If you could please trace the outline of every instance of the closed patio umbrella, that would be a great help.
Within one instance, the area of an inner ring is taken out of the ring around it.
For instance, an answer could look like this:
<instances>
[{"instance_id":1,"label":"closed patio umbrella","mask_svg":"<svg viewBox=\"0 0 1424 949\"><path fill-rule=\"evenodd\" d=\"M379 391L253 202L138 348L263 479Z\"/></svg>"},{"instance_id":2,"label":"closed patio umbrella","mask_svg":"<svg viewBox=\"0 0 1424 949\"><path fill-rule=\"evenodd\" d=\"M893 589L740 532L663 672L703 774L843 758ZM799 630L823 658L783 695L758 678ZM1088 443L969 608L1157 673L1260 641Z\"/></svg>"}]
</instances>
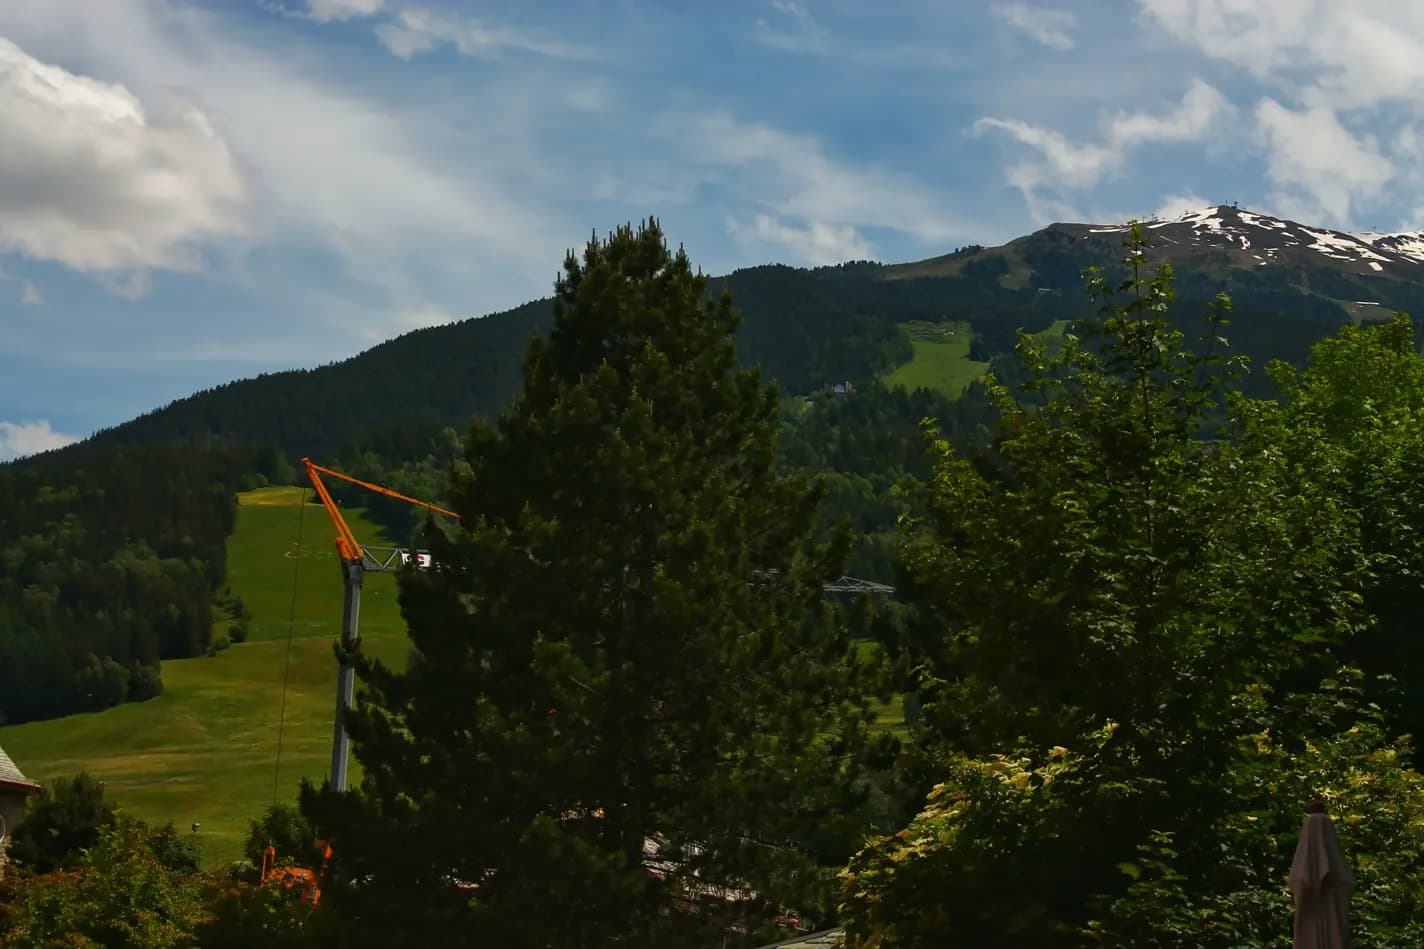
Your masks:
<instances>
[{"instance_id":1,"label":"closed patio umbrella","mask_svg":"<svg viewBox=\"0 0 1424 949\"><path fill-rule=\"evenodd\" d=\"M1345 860L1333 825L1322 804L1315 802L1304 824L1290 872L1289 885L1295 902L1294 949L1352 949L1348 916L1349 900L1355 885L1355 877Z\"/></svg>"}]
</instances>

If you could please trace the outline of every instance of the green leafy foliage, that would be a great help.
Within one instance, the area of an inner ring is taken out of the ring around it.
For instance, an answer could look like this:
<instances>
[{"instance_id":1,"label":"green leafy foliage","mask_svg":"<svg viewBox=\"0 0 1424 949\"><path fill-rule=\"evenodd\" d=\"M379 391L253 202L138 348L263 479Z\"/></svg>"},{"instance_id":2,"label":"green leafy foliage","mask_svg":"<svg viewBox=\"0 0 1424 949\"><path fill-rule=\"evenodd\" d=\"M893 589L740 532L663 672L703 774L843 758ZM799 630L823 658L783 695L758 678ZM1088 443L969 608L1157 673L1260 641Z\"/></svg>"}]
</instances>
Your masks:
<instances>
[{"instance_id":1,"label":"green leafy foliage","mask_svg":"<svg viewBox=\"0 0 1424 949\"><path fill-rule=\"evenodd\" d=\"M326 944L325 918L319 909L279 886L220 880L217 885L205 891L206 917L195 929L196 943L204 949L248 949L253 946L268 949L295 949Z\"/></svg>"},{"instance_id":2,"label":"green leafy foliage","mask_svg":"<svg viewBox=\"0 0 1424 949\"><path fill-rule=\"evenodd\" d=\"M1316 347L1304 371L1277 362L1271 371L1283 393L1278 414L1270 417L1297 463L1310 469L1312 477L1323 482L1358 521L1366 566L1362 589L1369 620L1344 655L1370 673L1370 697L1387 709L1400 729L1412 734L1424 733L1424 692L1414 684L1424 681L1424 642L1416 633L1424 609L1424 485L1419 476L1424 466L1424 360L1420 359L1411 320L1399 314L1390 322L1363 328L1350 327Z\"/></svg>"},{"instance_id":3,"label":"green leafy foliage","mask_svg":"<svg viewBox=\"0 0 1424 949\"><path fill-rule=\"evenodd\" d=\"M1222 949L1246 945L1289 949L1292 905L1285 881L1302 823L1303 801L1324 800L1358 880L1350 906L1355 944L1405 949L1424 937L1424 777L1403 765L1411 753L1407 742L1389 739L1379 711L1363 704L1360 676L1347 672L1293 703L1300 730L1316 732L1310 740L1288 740L1269 728L1242 738L1235 761L1218 779L1229 792L1230 807L1173 832L1155 831L1123 869L1131 884L1087 928L1094 941L1103 945L1155 949ZM1195 872L1185 867L1187 851L1211 848L1219 854L1215 865ZM1250 694L1242 702L1243 717L1263 721L1270 716L1262 694ZM1341 731L1334 723L1344 709L1356 722Z\"/></svg>"},{"instance_id":4,"label":"green leafy foliage","mask_svg":"<svg viewBox=\"0 0 1424 949\"><path fill-rule=\"evenodd\" d=\"M1019 348L1021 397L999 383L990 390L1000 415L991 456L964 459L930 426L936 469L926 488L927 515L911 523L904 555L912 595L939 631L911 644L920 664L923 722L902 765L910 786L933 790L931 803L905 832L867 847L847 874L845 912L858 939L906 946L963 943L1010 946L1071 946L1096 938L1120 946L1265 944L1283 892L1279 841L1306 803L1294 774L1341 795L1356 779L1387 776L1400 788L1414 788L1418 777L1381 762L1394 753L1355 697L1335 696L1326 713L1301 709L1365 618L1359 590L1368 570L1356 513L1337 490L1338 450L1327 442L1305 447L1274 406L1250 402L1231 391L1241 368L1225 355L1227 300L1216 306L1207 337L1191 348L1166 319L1173 298L1171 270L1146 271L1140 231L1128 240L1123 282L1089 284L1104 308L1053 352L1024 333ZM1359 836L1359 857L1412 873L1417 829L1401 844ZM1406 901L1386 896L1380 932L1399 939ZM1273 833L1241 847L1240 827L1256 827L1261 810L1271 811Z\"/></svg>"},{"instance_id":5,"label":"green leafy foliage","mask_svg":"<svg viewBox=\"0 0 1424 949\"><path fill-rule=\"evenodd\" d=\"M522 396L493 425L474 425L450 494L461 523L429 537L435 567L401 577L401 600L415 650L404 674L363 657L357 673L369 692L349 722L364 777L360 790L340 797L309 790L303 809L336 848L342 874L359 885L332 891L350 925L405 945L472 927L500 944L700 945L721 939L733 923L755 932L779 905L814 905L829 881L796 847L854 801L869 714L864 667L822 595L822 584L839 573L845 543L817 544L811 536L820 491L809 480L777 471L778 394L753 371L738 369L731 341L738 320L728 295L711 301L685 255L670 253L656 224L621 230L566 261L551 333L529 346Z\"/></svg>"},{"instance_id":6,"label":"green leafy foliage","mask_svg":"<svg viewBox=\"0 0 1424 949\"><path fill-rule=\"evenodd\" d=\"M4 919L4 944L19 949L60 946L112 949L156 949L192 945L194 929L203 917L202 895L191 877L167 865L154 850L149 830L139 822L121 818L115 825L103 829L78 866L24 879L14 885Z\"/></svg>"},{"instance_id":7,"label":"green leafy foliage","mask_svg":"<svg viewBox=\"0 0 1424 949\"><path fill-rule=\"evenodd\" d=\"M243 856L255 867L261 867L264 850L269 846L274 847L279 861L290 863L304 863L311 856L317 836L298 808L288 804L278 803L269 806L260 819L252 821L243 847Z\"/></svg>"},{"instance_id":8,"label":"green leafy foliage","mask_svg":"<svg viewBox=\"0 0 1424 949\"><path fill-rule=\"evenodd\" d=\"M232 446L151 446L104 452L86 444L64 455L46 455L20 465L0 466L0 716L10 724L152 698L161 692L160 659L203 655L213 626L212 594L225 574L224 542L234 523L233 481L261 462L261 453Z\"/></svg>"},{"instance_id":9,"label":"green leafy foliage","mask_svg":"<svg viewBox=\"0 0 1424 949\"><path fill-rule=\"evenodd\" d=\"M39 874L76 865L82 858L84 852L98 841L102 832L115 824L116 814L113 804L106 799L102 783L85 772L74 776L57 778L28 800L26 817L12 833L9 852L11 860Z\"/></svg>"}]
</instances>

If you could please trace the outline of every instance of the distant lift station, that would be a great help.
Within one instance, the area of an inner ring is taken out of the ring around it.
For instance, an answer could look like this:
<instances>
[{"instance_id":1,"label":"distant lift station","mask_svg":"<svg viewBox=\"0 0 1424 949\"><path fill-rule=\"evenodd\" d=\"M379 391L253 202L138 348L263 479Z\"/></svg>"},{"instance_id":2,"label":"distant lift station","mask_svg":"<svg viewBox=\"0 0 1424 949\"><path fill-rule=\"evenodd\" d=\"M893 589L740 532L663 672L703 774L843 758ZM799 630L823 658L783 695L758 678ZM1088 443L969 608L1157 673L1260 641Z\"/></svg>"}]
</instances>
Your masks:
<instances>
[{"instance_id":1,"label":"distant lift station","mask_svg":"<svg viewBox=\"0 0 1424 949\"><path fill-rule=\"evenodd\" d=\"M349 739L345 724L345 716L354 699L354 667L350 658L358 644L360 597L365 573L393 572L413 559L420 568L431 566L431 558L427 552L388 547L363 546L356 538L322 480L322 474L458 521L459 514L435 505L315 464L307 457L301 460L314 490L338 533L335 542L344 585L341 643L330 777L332 789L343 793L347 786ZM894 594L894 588L888 585L845 575L823 587L829 593Z\"/></svg>"}]
</instances>

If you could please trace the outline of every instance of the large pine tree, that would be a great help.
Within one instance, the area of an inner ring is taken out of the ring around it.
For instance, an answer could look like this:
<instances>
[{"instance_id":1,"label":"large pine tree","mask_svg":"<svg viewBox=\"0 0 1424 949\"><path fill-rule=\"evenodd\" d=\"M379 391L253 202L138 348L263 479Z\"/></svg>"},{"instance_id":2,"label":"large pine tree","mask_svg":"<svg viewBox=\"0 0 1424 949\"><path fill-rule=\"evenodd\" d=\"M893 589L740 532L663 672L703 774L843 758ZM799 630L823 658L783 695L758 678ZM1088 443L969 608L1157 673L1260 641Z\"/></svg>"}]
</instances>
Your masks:
<instances>
[{"instance_id":1,"label":"large pine tree","mask_svg":"<svg viewBox=\"0 0 1424 949\"><path fill-rule=\"evenodd\" d=\"M462 521L431 542L435 567L401 577L401 601L415 649L404 673L361 659L365 701L349 720L364 782L345 797L307 793L307 811L335 837L346 881L333 898L344 915L395 944L706 946L757 927L780 905L807 898L820 878L789 841L803 840L837 817L862 743L864 675L821 590L837 572L845 545L817 546L811 536L820 489L775 467L778 396L756 370L738 369L732 338L738 319L728 296L706 300L706 282L681 250L672 254L656 221L589 242L581 260L571 254L557 283L554 329L528 347L523 392L493 425L475 423L455 475L452 502Z\"/></svg>"}]
</instances>

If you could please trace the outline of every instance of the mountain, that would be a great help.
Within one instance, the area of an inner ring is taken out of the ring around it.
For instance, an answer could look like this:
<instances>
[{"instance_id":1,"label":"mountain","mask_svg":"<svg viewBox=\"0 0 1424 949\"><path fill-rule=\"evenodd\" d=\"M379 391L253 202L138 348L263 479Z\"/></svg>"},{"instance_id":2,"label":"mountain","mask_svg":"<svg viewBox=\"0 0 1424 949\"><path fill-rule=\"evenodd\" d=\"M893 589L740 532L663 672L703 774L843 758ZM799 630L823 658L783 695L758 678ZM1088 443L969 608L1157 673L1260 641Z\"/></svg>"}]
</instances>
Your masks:
<instances>
[{"instance_id":1,"label":"mountain","mask_svg":"<svg viewBox=\"0 0 1424 949\"><path fill-rule=\"evenodd\" d=\"M1350 233L1315 227L1230 206L1219 206L1186 212L1175 218L1142 221L1154 262L1170 263L1178 273L1178 296L1191 297L1205 294L1212 286L1230 291L1238 304L1267 303L1282 313L1313 322L1332 322L1340 310L1355 320L1383 319L1395 310L1424 314L1424 233ZM1111 266L1117 261L1129 224L1056 223L999 247L979 249L890 268L890 274L903 280L962 274L977 269L999 270L1006 286L1033 285L1054 291L1075 280L1083 265Z\"/></svg>"},{"instance_id":2,"label":"mountain","mask_svg":"<svg viewBox=\"0 0 1424 949\"><path fill-rule=\"evenodd\" d=\"M970 247L927 261L887 266L865 262L809 270L780 266L751 267L711 281L713 293L728 287L745 319L737 343L745 362L759 363L791 393L805 393L834 382L867 380L911 359L913 350L900 325L912 320L967 322L975 333L973 358L987 360L1012 348L1015 327L1037 330L1086 313L1080 273L1090 265L1119 271L1124 224L1057 223L996 248ZM409 333L341 362L307 370L269 374L208 389L94 436L91 448L175 440L240 440L272 445L292 459L307 454L331 457L371 432L425 431L447 425L462 429L472 415L492 416L519 385L523 350L532 332L550 324L552 302L545 298L509 311ZM1187 320L1223 289L1236 301L1236 342L1258 365L1273 357L1299 362L1311 344L1347 320L1382 318L1395 309L1424 313L1424 234L1345 234L1223 206L1146 223L1154 259L1173 264Z\"/></svg>"},{"instance_id":3,"label":"mountain","mask_svg":"<svg viewBox=\"0 0 1424 949\"><path fill-rule=\"evenodd\" d=\"M441 428L465 429L473 416L491 417L517 391L529 336L552 321L552 301L544 298L506 312L409 333L339 363L218 385L55 452L0 467L0 721L46 717L150 696L162 688L158 660L199 654L210 646L214 616L239 612L224 593L224 545L233 523L233 490L296 477L290 464L305 454L420 496L437 498L454 439L437 437ZM1122 276L1124 225L1059 223L993 248L970 246L931 260L889 266L862 261L824 268L753 267L710 280L710 293L729 289L744 321L737 335L738 354L794 394L811 395L851 381L854 396L809 399L789 413L782 432L785 463L828 475L827 525L848 518L860 533L850 564L862 576L892 580L899 481L904 474L925 474L919 419L932 415L961 448L980 446L987 411L980 385L956 402L939 393L890 390L881 382L890 371L924 354L927 343L911 339L906 324L967 323L970 361L993 363L1005 382L1015 383L1011 352L1018 327L1035 333L1088 315L1081 272L1096 265L1112 280ZM1234 298L1230 343L1256 367L1242 385L1250 394L1270 393L1261 366L1272 358L1303 364L1311 346L1347 322L1383 317L1395 309L1424 313L1424 236L1409 234L1345 234L1219 206L1145 224L1153 258L1176 268L1177 320L1191 340L1204 331L1208 303L1222 290Z\"/></svg>"},{"instance_id":4,"label":"mountain","mask_svg":"<svg viewBox=\"0 0 1424 949\"><path fill-rule=\"evenodd\" d=\"M544 298L503 313L408 333L341 362L313 369L268 374L214 387L105 431L59 454L166 441L238 440L274 445L292 459L305 455L332 457L375 432L383 441L444 426L466 428L472 415L491 417L520 384L523 353L532 333L549 327L553 301ZM964 319L995 350L1009 348L1016 324L1038 329L1077 313L1062 300L1040 298L1030 290L1008 290L965 277L938 277L907 281L883 280L885 268L869 262L808 270L783 266L754 267L709 281L711 294L729 288L744 319L736 341L744 362L759 364L791 393L803 393L837 382L873 378L912 358L912 346L899 324L909 320Z\"/></svg>"}]
</instances>

